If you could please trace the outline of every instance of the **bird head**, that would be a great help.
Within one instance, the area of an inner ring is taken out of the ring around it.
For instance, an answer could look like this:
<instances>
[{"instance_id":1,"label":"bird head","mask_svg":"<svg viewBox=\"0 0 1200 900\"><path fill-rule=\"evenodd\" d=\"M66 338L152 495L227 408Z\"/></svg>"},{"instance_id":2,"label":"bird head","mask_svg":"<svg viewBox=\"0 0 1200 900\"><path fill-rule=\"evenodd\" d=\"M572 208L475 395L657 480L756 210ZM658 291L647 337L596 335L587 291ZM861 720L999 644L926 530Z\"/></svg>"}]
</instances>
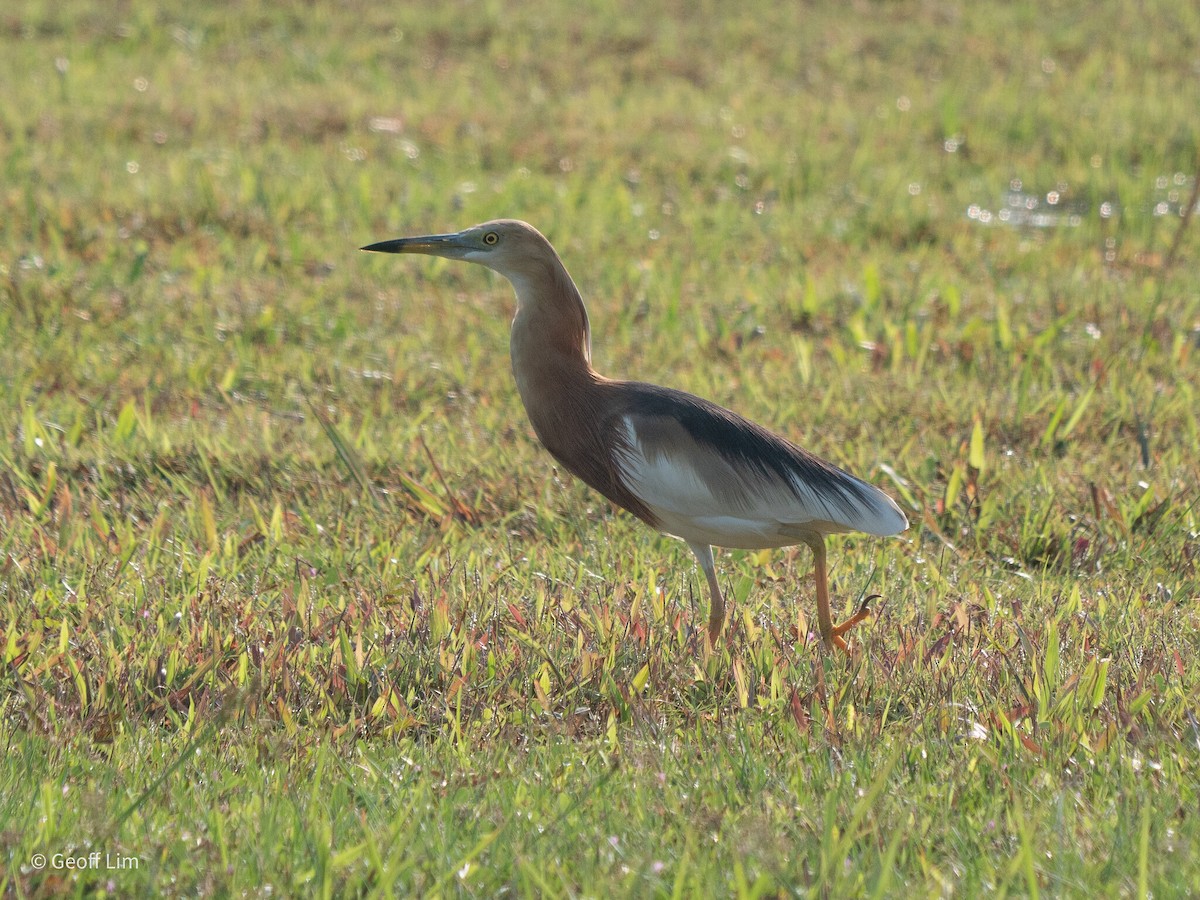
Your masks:
<instances>
[{"instance_id":1,"label":"bird head","mask_svg":"<svg viewBox=\"0 0 1200 900\"><path fill-rule=\"evenodd\" d=\"M558 261L557 255L545 237L533 227L522 221L507 219L486 222L455 233L401 238L374 243L360 248L365 251L423 254L471 262L483 265L514 281L529 271L531 266L541 266Z\"/></svg>"},{"instance_id":2,"label":"bird head","mask_svg":"<svg viewBox=\"0 0 1200 900\"><path fill-rule=\"evenodd\" d=\"M542 347L556 341L578 353L586 364L590 359L590 329L586 310L578 291L550 242L535 228L519 220L503 219L486 222L456 233L394 239L371 244L360 249L368 251L423 254L477 263L496 271L512 283L518 302L518 315L526 324L537 323L532 332L522 329L521 334L533 333ZM514 321L514 340L520 341Z\"/></svg>"}]
</instances>

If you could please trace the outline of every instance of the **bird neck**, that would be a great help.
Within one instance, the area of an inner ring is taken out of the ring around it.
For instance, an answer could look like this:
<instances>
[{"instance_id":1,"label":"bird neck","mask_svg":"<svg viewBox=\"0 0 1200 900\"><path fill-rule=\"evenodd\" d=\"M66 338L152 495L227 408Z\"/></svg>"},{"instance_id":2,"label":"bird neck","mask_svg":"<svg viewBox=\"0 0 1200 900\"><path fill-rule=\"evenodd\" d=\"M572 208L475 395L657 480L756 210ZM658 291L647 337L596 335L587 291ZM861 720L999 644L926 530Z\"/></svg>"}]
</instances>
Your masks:
<instances>
[{"instance_id":1,"label":"bird neck","mask_svg":"<svg viewBox=\"0 0 1200 900\"><path fill-rule=\"evenodd\" d=\"M561 262L554 260L523 271L505 273L513 285L518 301L517 312L512 325L510 343L514 368L551 362L556 365L590 368L590 327L587 312L580 293Z\"/></svg>"},{"instance_id":2,"label":"bird neck","mask_svg":"<svg viewBox=\"0 0 1200 900\"><path fill-rule=\"evenodd\" d=\"M562 414L564 396L581 396L602 379L590 366L590 331L587 312L579 292L563 266L559 263L520 273L507 273L517 294L518 306L510 334L510 349L514 376L524 405L540 437L547 424L547 416Z\"/></svg>"}]
</instances>

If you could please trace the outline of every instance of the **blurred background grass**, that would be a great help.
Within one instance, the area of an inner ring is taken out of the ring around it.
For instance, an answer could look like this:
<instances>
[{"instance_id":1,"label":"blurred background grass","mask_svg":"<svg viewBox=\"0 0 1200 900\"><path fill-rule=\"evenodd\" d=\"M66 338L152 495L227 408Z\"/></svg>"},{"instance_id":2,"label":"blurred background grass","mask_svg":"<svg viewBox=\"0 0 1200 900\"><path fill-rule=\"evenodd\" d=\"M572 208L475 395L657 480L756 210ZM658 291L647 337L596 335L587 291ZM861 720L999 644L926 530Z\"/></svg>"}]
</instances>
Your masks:
<instances>
[{"instance_id":1,"label":"blurred background grass","mask_svg":"<svg viewBox=\"0 0 1200 900\"><path fill-rule=\"evenodd\" d=\"M517 893L1166 893L1200 890L1196 828L1197 372L1200 314L1196 235L1181 214L1195 200L1200 14L1190 3L609 4L95 4L18 2L0 13L0 388L0 609L5 645L0 885L17 896L64 891ZM893 492L915 524L898 542L846 538L835 548L833 577L844 607L877 590L886 600L851 664L805 645L811 605L805 551L726 555L720 569L737 602L729 645L705 660L690 645L707 605L686 550L639 528L557 470L532 438L507 370L508 284L480 269L359 255L369 240L458 228L499 215L527 218L553 240L589 302L598 369L700 392L767 424ZM140 861L117 871L32 869L30 858L89 847Z\"/></svg>"}]
</instances>

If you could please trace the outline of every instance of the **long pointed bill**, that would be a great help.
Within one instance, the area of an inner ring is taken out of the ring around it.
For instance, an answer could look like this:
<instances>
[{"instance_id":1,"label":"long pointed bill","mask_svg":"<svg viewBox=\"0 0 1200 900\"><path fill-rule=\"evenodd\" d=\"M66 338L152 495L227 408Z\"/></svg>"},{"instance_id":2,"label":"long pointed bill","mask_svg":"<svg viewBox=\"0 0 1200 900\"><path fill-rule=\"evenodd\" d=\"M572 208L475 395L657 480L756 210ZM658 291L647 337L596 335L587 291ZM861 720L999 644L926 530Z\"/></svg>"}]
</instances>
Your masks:
<instances>
[{"instance_id":1,"label":"long pointed bill","mask_svg":"<svg viewBox=\"0 0 1200 900\"><path fill-rule=\"evenodd\" d=\"M359 248L364 251L395 253L413 253L452 258L460 258L474 247L459 233L394 239L378 242Z\"/></svg>"}]
</instances>

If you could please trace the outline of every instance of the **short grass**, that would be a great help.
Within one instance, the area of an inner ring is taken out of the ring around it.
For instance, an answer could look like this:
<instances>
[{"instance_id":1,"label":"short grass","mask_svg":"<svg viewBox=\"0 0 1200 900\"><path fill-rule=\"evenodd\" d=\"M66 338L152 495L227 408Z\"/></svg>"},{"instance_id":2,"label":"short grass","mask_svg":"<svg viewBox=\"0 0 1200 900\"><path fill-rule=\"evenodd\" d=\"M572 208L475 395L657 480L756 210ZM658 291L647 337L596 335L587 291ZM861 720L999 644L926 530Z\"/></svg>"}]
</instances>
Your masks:
<instances>
[{"instance_id":1,"label":"short grass","mask_svg":"<svg viewBox=\"0 0 1200 900\"><path fill-rule=\"evenodd\" d=\"M1200 13L1194 3L627 3L117 3L21 0L0 12L0 540L0 894L696 896L1180 895L1200 892L1200 663L1196 655L1200 592L1200 239L1182 214L1195 199ZM830 558L841 613L874 592L884 596L849 661L813 646L808 551L721 554L722 579L735 601L730 638L709 656L696 648L708 600L685 547L649 532L556 469L526 425L505 359L510 288L481 268L357 252L369 240L457 228L497 215L522 216L551 236L589 300L600 370L690 388L765 422L892 492L914 524L900 539L839 538Z\"/></svg>"}]
</instances>

